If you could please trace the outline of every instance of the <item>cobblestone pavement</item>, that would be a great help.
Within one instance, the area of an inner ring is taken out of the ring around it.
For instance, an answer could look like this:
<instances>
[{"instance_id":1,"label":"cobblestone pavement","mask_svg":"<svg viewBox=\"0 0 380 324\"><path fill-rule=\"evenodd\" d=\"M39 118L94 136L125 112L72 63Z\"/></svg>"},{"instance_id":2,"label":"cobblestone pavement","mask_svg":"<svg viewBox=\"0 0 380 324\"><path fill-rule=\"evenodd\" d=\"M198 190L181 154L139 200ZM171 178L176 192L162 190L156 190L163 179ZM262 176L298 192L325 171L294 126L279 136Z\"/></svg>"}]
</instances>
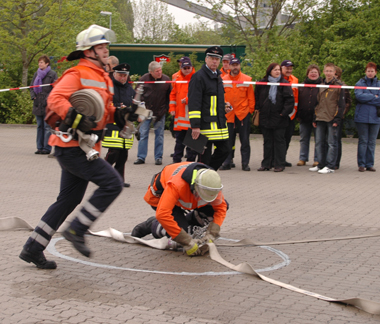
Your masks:
<instances>
[{"instance_id":1,"label":"cobblestone pavement","mask_svg":"<svg viewBox=\"0 0 380 324\"><path fill-rule=\"evenodd\" d=\"M208 257L189 258L179 252L154 250L144 246L123 244L105 238L88 237L88 243L94 253L93 259L86 259L79 254L57 233L51 244L61 256L45 252L48 258L57 261L57 270L39 270L17 258L30 232L22 230L0 232L0 323L200 323L205 324L284 323L379 323L380 316L371 315L354 307L330 303L287 290L246 275L235 273L214 262ZM236 150L235 169L219 172L223 180L225 197L231 205L221 232L223 238L234 239L248 238L257 241L266 242L359 235L380 229L380 219L378 215L378 192L380 172L358 172L356 162L357 139L344 139L341 167L335 174L320 174L309 172L308 166L298 167L299 137L293 137L287 159L295 165L281 173L257 172L262 155L262 137L255 134L251 140L251 172L241 171L240 152ZM268 277L333 298L359 297L379 301L380 237L362 239L281 245L274 245L271 250L259 247L219 247L220 254L231 263L249 262L256 270L282 263L288 264L276 270L263 272ZM34 155L36 127L0 125L1 154L0 159L0 191L1 199L0 218L17 216L35 226L46 209L58 197L60 170L57 161L42 155ZM153 174L161 170L161 166L154 166L153 137L151 133L148 158L145 165L133 165L137 152L137 143L131 148L126 168L126 180L130 184L94 226L93 231L112 227L127 233L138 223L153 215L151 208L142 199ZM165 132L164 164L170 164L174 141L169 132ZM86 196L87 198L96 187L90 184Z\"/></svg>"}]
</instances>

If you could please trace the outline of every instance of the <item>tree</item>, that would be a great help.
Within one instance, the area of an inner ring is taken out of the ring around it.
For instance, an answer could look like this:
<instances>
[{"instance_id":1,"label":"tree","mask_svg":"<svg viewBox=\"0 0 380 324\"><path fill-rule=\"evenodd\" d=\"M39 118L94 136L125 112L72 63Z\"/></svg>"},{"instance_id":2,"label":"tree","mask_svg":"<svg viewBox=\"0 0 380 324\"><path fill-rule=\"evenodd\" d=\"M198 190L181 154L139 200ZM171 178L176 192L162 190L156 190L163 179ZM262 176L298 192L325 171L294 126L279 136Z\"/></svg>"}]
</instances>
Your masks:
<instances>
[{"instance_id":1,"label":"tree","mask_svg":"<svg viewBox=\"0 0 380 324\"><path fill-rule=\"evenodd\" d=\"M260 47L264 43L267 32L272 30L277 26L282 26L275 29L279 35L288 35L293 24L301 20L305 14L318 5L318 0L294 0L290 2L286 0L197 0L198 3L211 7L216 19L225 23L224 29L234 36L234 43L242 44L246 44L250 51L254 51L256 47Z\"/></svg>"},{"instance_id":2,"label":"tree","mask_svg":"<svg viewBox=\"0 0 380 324\"><path fill-rule=\"evenodd\" d=\"M132 38L133 38L134 18L133 8L131 0L117 0L115 5L122 21L124 22L127 28L127 30L131 32Z\"/></svg>"},{"instance_id":3,"label":"tree","mask_svg":"<svg viewBox=\"0 0 380 324\"><path fill-rule=\"evenodd\" d=\"M22 72L21 81L22 85L27 85L29 67L41 54L52 53L60 55L67 54L74 49L73 44L77 33L89 26L91 22L95 23L103 19L99 14L101 10L108 10L116 13L115 9L112 5L110 0L103 0L99 1L91 0L68 0L64 1L56 0L52 0L30 1L22 0L15 2L11 0L3 0L1 5L0 16L0 32L2 39L0 46L1 57L6 58L6 64L9 69L12 67L21 67ZM128 31L120 25L120 19L116 14L115 25L119 30L122 37L127 38Z\"/></svg>"},{"instance_id":4,"label":"tree","mask_svg":"<svg viewBox=\"0 0 380 324\"><path fill-rule=\"evenodd\" d=\"M168 39L171 32L175 27L174 18L168 11L168 5L157 0L133 0L134 24L134 30L135 42L140 43L165 43Z\"/></svg>"}]
</instances>

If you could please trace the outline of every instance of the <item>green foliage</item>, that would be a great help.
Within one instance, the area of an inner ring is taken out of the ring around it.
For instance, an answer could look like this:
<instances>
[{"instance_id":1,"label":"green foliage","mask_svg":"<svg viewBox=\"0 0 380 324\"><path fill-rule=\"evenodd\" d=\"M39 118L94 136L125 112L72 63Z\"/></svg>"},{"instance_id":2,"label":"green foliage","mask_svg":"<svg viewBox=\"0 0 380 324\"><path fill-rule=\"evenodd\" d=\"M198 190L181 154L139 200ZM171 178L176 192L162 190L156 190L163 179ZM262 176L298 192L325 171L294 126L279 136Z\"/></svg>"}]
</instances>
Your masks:
<instances>
[{"instance_id":1,"label":"green foliage","mask_svg":"<svg viewBox=\"0 0 380 324\"><path fill-rule=\"evenodd\" d=\"M34 116L32 112L33 103L30 97L29 91L26 90L22 91L11 91L0 94L0 123L11 124L30 124L34 123Z\"/></svg>"}]
</instances>

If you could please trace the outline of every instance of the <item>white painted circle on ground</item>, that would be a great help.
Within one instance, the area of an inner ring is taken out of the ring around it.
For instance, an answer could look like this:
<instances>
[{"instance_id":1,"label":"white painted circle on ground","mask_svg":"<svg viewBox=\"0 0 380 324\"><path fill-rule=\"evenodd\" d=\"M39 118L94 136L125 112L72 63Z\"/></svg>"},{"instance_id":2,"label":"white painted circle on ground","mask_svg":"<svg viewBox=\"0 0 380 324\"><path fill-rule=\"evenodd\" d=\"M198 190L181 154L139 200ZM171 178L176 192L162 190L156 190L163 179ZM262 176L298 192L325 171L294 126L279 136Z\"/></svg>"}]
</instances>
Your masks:
<instances>
[{"instance_id":1,"label":"white painted circle on ground","mask_svg":"<svg viewBox=\"0 0 380 324\"><path fill-rule=\"evenodd\" d=\"M211 276L226 275L230 275L243 274L240 272L233 271L223 272L215 272L211 271L207 272L176 272L166 271L148 270L132 268L121 267L103 264L88 261L79 259L64 255L56 250L55 246L57 242L65 238L62 237L52 239L50 243L47 248L47 251L53 255L63 259L95 267L109 269L129 271L149 273L160 274L178 275L189 276ZM268 246L258 246L274 253L280 257L284 261L277 264L266 268L255 270L257 272L264 272L276 270L286 266L290 264L290 260L288 256L283 252ZM234 240L225 238L219 238L219 239L231 241L238 241Z\"/></svg>"}]
</instances>

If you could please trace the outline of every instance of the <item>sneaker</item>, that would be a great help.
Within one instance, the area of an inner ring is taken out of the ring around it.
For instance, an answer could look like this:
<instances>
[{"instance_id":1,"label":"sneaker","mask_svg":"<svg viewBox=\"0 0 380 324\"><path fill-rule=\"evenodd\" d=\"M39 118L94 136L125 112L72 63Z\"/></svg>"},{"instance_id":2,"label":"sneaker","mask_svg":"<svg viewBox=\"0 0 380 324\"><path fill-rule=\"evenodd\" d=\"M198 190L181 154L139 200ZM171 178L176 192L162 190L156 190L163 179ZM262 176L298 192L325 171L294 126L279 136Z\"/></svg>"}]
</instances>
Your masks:
<instances>
[{"instance_id":1,"label":"sneaker","mask_svg":"<svg viewBox=\"0 0 380 324\"><path fill-rule=\"evenodd\" d=\"M327 167L325 167L322 169L317 172L321 174L333 173L336 171L332 169L331 169L326 166Z\"/></svg>"},{"instance_id":2,"label":"sneaker","mask_svg":"<svg viewBox=\"0 0 380 324\"><path fill-rule=\"evenodd\" d=\"M144 164L145 164L145 161L141 159L137 159L134 163L135 165Z\"/></svg>"},{"instance_id":3,"label":"sneaker","mask_svg":"<svg viewBox=\"0 0 380 324\"><path fill-rule=\"evenodd\" d=\"M319 171L319 167L317 166L313 166L315 167L309 168L309 171L314 172L315 172Z\"/></svg>"},{"instance_id":4,"label":"sneaker","mask_svg":"<svg viewBox=\"0 0 380 324\"><path fill-rule=\"evenodd\" d=\"M65 239L72 243L75 249L83 255L87 257L90 257L91 252L89 248L88 248L85 243L84 238L85 237L76 235L75 231L70 228L67 228L62 234Z\"/></svg>"},{"instance_id":5,"label":"sneaker","mask_svg":"<svg viewBox=\"0 0 380 324\"><path fill-rule=\"evenodd\" d=\"M297 166L303 166L307 163L305 161L301 160L297 163Z\"/></svg>"},{"instance_id":6,"label":"sneaker","mask_svg":"<svg viewBox=\"0 0 380 324\"><path fill-rule=\"evenodd\" d=\"M45 269L56 269L57 265L55 261L50 261L46 260L46 259L43 252L35 253L31 253L31 252L24 249L23 249L19 256L20 259L29 263L33 263L38 267L36 268Z\"/></svg>"}]
</instances>

